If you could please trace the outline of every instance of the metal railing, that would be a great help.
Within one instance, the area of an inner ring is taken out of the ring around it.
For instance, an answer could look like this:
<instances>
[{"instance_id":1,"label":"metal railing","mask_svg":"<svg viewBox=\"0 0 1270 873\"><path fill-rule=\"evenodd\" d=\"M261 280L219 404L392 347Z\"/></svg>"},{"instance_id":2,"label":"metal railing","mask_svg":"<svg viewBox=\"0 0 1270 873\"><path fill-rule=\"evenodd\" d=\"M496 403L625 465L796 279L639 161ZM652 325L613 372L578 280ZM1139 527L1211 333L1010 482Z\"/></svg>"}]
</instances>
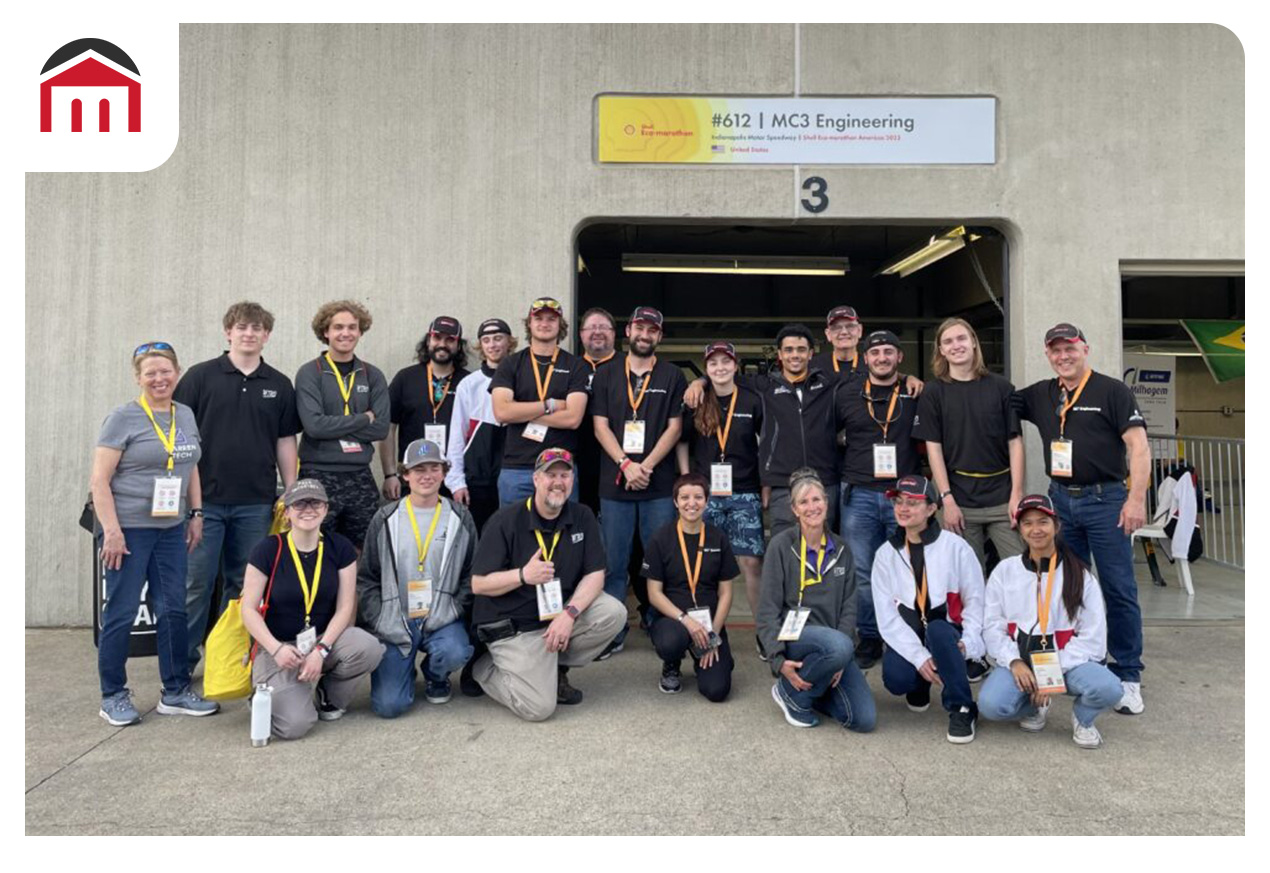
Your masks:
<instances>
[{"instance_id":1,"label":"metal railing","mask_svg":"<svg viewBox=\"0 0 1270 873\"><path fill-rule=\"evenodd\" d=\"M1244 439L1236 439L1148 434L1152 460L1153 485L1157 485L1179 463L1194 467L1197 490L1197 521L1202 532L1205 557L1218 563L1239 569L1245 568L1244 463ZM1156 488L1152 487L1148 497L1148 514L1152 516L1156 507Z\"/></svg>"}]
</instances>

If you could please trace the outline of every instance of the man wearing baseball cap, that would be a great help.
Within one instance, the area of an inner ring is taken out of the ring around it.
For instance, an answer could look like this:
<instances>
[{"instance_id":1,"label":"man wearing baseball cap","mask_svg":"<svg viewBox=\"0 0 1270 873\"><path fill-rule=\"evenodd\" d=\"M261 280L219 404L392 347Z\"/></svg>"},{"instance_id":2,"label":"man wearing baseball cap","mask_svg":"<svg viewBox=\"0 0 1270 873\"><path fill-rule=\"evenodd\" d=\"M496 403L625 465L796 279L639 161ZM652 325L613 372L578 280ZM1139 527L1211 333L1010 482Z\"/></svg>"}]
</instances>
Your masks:
<instances>
[{"instance_id":1,"label":"man wearing baseball cap","mask_svg":"<svg viewBox=\"0 0 1270 873\"><path fill-rule=\"evenodd\" d=\"M593 307L584 313L581 320L580 336L583 352L582 359L589 369L587 382L588 406L592 395L595 374L617 361L616 350L616 321L610 312L603 308ZM599 480L599 469L603 452L595 435L592 417L587 415L578 430L578 449L575 455L579 484L580 500L592 509L597 516L600 511Z\"/></svg>"},{"instance_id":2,"label":"man wearing baseball cap","mask_svg":"<svg viewBox=\"0 0 1270 873\"><path fill-rule=\"evenodd\" d=\"M682 431L683 394L687 383L680 369L668 361L658 361L655 353L662 334L663 315L653 307L641 306L635 309L625 330L630 349L621 361L598 372L593 383L591 409L595 433L602 451L599 473L600 517L607 557L605 591L619 602L626 603L630 557L636 528L645 547L654 533L676 518L671 492L676 473L675 448ZM646 590L637 584L642 616L651 617ZM624 627L614 641L612 652L620 651L627 632Z\"/></svg>"},{"instance_id":3,"label":"man wearing baseball cap","mask_svg":"<svg viewBox=\"0 0 1270 873\"><path fill-rule=\"evenodd\" d=\"M853 307L840 304L827 313L824 334L828 345L811 359L810 368L834 374L841 383L864 377L868 369L857 347L864 333L864 327ZM908 374L904 377L907 390L916 397L923 391L923 381L914 376Z\"/></svg>"},{"instance_id":4,"label":"man wearing baseball cap","mask_svg":"<svg viewBox=\"0 0 1270 873\"><path fill-rule=\"evenodd\" d=\"M394 466L397 444L407 445L418 439L426 439L447 448L456 390L467 375L467 349L459 320L449 316L436 317L415 348L416 362L397 372L389 385L391 423L388 435L380 445L380 457L383 474L383 496L394 501L401 494L400 481Z\"/></svg>"},{"instance_id":5,"label":"man wearing baseball cap","mask_svg":"<svg viewBox=\"0 0 1270 873\"><path fill-rule=\"evenodd\" d=\"M488 318L479 325L477 335L482 362L480 368L466 376L455 391L448 435L447 459L451 467L444 482L455 500L469 507L479 532L499 506L497 486L498 470L503 454L506 430L494 417L489 386L497 367L515 348L516 341L507 322L499 318Z\"/></svg>"},{"instance_id":6,"label":"man wearing baseball cap","mask_svg":"<svg viewBox=\"0 0 1270 873\"><path fill-rule=\"evenodd\" d=\"M371 708L382 717L395 718L410 708L415 700L416 655L424 651L425 696L429 703L444 704L451 698L450 673L463 667L473 654L464 617L472 599L471 576L477 537L476 526L465 506L439 494L447 465L439 444L420 438L406 446L400 469L409 489L408 496L382 506L372 519L358 571L359 624L371 631L385 644L385 654L372 675Z\"/></svg>"},{"instance_id":7,"label":"man wearing baseball cap","mask_svg":"<svg viewBox=\"0 0 1270 873\"><path fill-rule=\"evenodd\" d=\"M560 302L548 296L532 300L524 324L530 346L503 359L490 382L492 409L496 420L508 427L498 484L500 502L504 504L521 502L533 493L533 470L535 459L545 446L562 447L573 453L577 447L577 430L583 419L587 404L587 375L589 370L579 358L560 348L560 343L567 337L568 329Z\"/></svg>"},{"instance_id":8,"label":"man wearing baseball cap","mask_svg":"<svg viewBox=\"0 0 1270 873\"><path fill-rule=\"evenodd\" d=\"M605 556L600 527L589 507L569 500L574 488L574 460L571 451L551 446L537 455L532 476L534 493L522 501L505 505L488 522L473 564L474 624L478 637L489 649L477 659L472 673L488 695L524 720L540 721L550 717L558 704L580 704L583 693L569 685L568 668L588 665L627 623L627 607L603 592Z\"/></svg>"},{"instance_id":9,"label":"man wearing baseball cap","mask_svg":"<svg viewBox=\"0 0 1270 873\"><path fill-rule=\"evenodd\" d=\"M1051 480L1049 495L1061 521L1064 539L1087 566L1092 557L1107 608L1109 667L1121 679L1124 694L1115 710L1124 714L1140 714L1144 709L1141 693L1142 621L1133 569L1130 534L1145 523L1151 460L1145 421L1129 388L1121 380L1093 371L1088 362L1089 347L1081 329L1063 321L1045 333L1045 352L1057 378L1040 381L1011 396L1020 418L1034 423L1041 435L1046 470ZM1132 486L1125 488L1126 475Z\"/></svg>"}]
</instances>

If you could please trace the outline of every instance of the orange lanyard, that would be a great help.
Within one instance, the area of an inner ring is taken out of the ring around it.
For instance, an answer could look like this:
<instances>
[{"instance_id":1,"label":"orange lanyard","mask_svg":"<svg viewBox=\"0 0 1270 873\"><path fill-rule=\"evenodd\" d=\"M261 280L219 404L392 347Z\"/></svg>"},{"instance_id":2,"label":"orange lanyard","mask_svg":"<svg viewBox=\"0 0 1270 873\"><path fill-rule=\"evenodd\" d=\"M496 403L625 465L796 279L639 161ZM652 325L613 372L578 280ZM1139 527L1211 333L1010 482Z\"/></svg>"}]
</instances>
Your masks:
<instances>
[{"instance_id":1,"label":"orange lanyard","mask_svg":"<svg viewBox=\"0 0 1270 873\"><path fill-rule=\"evenodd\" d=\"M924 560L920 584L917 589L915 602L924 626L926 625L926 605L928 588L927 573L927 568ZM911 550L910 545L906 539L905 546L910 568L913 567Z\"/></svg>"},{"instance_id":2,"label":"orange lanyard","mask_svg":"<svg viewBox=\"0 0 1270 873\"><path fill-rule=\"evenodd\" d=\"M435 390L433 386L433 375L432 364L430 361L426 369L429 403L432 409L434 422L436 421L440 410L444 403L452 381L453 373L447 378L441 392L441 399L439 403L434 401L435 394Z\"/></svg>"},{"instance_id":3,"label":"orange lanyard","mask_svg":"<svg viewBox=\"0 0 1270 873\"><path fill-rule=\"evenodd\" d=\"M1050 559L1050 566L1043 599L1041 589L1041 573L1038 567L1037 577L1038 624L1041 632L1042 646L1044 646L1049 624L1051 599L1053 591L1053 586L1058 565L1058 556L1057 552Z\"/></svg>"},{"instance_id":4,"label":"orange lanyard","mask_svg":"<svg viewBox=\"0 0 1270 873\"><path fill-rule=\"evenodd\" d=\"M676 522L677 532L686 574L694 607L698 606L695 593L700 577L704 549L705 529L704 522L698 537L697 552L695 570L691 567L681 520Z\"/></svg>"},{"instance_id":5,"label":"orange lanyard","mask_svg":"<svg viewBox=\"0 0 1270 873\"><path fill-rule=\"evenodd\" d=\"M638 409L652 381L653 371L652 368L645 374L643 380L638 398L633 393L631 386L630 354L625 357L626 388L632 412L632 421L638 420ZM655 354L652 358L652 367L655 368L657 361Z\"/></svg>"},{"instance_id":6,"label":"orange lanyard","mask_svg":"<svg viewBox=\"0 0 1270 873\"><path fill-rule=\"evenodd\" d=\"M583 358L591 367L594 373L598 370L598 366L614 358L615 352L610 352L607 356L601 359L595 359L590 356L589 353L584 353Z\"/></svg>"},{"instance_id":7,"label":"orange lanyard","mask_svg":"<svg viewBox=\"0 0 1270 873\"><path fill-rule=\"evenodd\" d=\"M831 353L831 359L835 373L840 373L840 363L834 354ZM858 352L855 352L851 360L851 369L853 372L856 368L858 363Z\"/></svg>"},{"instance_id":8,"label":"orange lanyard","mask_svg":"<svg viewBox=\"0 0 1270 873\"><path fill-rule=\"evenodd\" d=\"M866 408L871 419L882 428L883 442L887 439L889 425L898 419L892 418L900 393L898 378L888 406L885 422L879 422L874 414L871 390L871 379L866 379L865 395L867 400Z\"/></svg>"},{"instance_id":9,"label":"orange lanyard","mask_svg":"<svg viewBox=\"0 0 1270 873\"><path fill-rule=\"evenodd\" d=\"M809 370L804 370L797 378L787 375L786 376L787 381L791 384L798 384L806 380L809 374Z\"/></svg>"},{"instance_id":10,"label":"orange lanyard","mask_svg":"<svg viewBox=\"0 0 1270 873\"><path fill-rule=\"evenodd\" d=\"M554 371L554 366L559 353L558 346L554 351L544 380L539 371L537 359L532 350L528 348L526 351L536 383L539 401L541 403L545 403L547 391Z\"/></svg>"},{"instance_id":11,"label":"orange lanyard","mask_svg":"<svg viewBox=\"0 0 1270 873\"><path fill-rule=\"evenodd\" d=\"M740 390L734 385L733 393L729 405L725 426L721 429L716 429L716 437L718 441L720 449L720 461L724 459L726 451L726 444L729 436L738 395Z\"/></svg>"},{"instance_id":12,"label":"orange lanyard","mask_svg":"<svg viewBox=\"0 0 1270 873\"><path fill-rule=\"evenodd\" d=\"M1087 370L1075 392L1062 407L1059 414L1060 420L1060 439L1064 438L1066 417L1068 412L1077 402L1093 371ZM1065 391L1066 389L1060 386L1061 390Z\"/></svg>"}]
</instances>

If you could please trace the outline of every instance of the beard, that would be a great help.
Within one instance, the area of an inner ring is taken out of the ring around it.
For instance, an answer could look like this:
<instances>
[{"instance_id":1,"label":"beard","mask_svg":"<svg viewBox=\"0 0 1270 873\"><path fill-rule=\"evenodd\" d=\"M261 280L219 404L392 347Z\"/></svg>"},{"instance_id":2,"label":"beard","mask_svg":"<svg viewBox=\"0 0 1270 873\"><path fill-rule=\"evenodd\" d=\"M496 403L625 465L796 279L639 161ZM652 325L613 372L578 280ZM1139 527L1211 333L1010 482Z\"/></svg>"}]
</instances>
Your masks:
<instances>
[{"instance_id":1,"label":"beard","mask_svg":"<svg viewBox=\"0 0 1270 873\"><path fill-rule=\"evenodd\" d=\"M558 491L551 488L544 496L544 503L550 508L554 510L562 509L568 501L569 495L568 491Z\"/></svg>"},{"instance_id":2,"label":"beard","mask_svg":"<svg viewBox=\"0 0 1270 873\"><path fill-rule=\"evenodd\" d=\"M449 349L444 346L437 345L429 350L428 357L432 362L442 364L450 363L454 357L454 353Z\"/></svg>"},{"instance_id":3,"label":"beard","mask_svg":"<svg viewBox=\"0 0 1270 873\"><path fill-rule=\"evenodd\" d=\"M653 342L643 339L632 339L630 345L630 349L631 353L638 357L647 358L651 356L656 350L656 346Z\"/></svg>"}]
</instances>

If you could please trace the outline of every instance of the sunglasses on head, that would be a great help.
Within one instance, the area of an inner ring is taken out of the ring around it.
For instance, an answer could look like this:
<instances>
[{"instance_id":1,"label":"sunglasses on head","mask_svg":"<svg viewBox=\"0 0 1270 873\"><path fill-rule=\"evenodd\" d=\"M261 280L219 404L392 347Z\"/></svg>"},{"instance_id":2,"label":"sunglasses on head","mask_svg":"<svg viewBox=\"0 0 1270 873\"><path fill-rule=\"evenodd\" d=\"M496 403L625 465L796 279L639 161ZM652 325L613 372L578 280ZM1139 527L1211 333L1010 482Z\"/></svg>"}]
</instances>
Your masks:
<instances>
[{"instance_id":1,"label":"sunglasses on head","mask_svg":"<svg viewBox=\"0 0 1270 873\"><path fill-rule=\"evenodd\" d=\"M165 351L174 352L174 348L171 344L164 342L149 342L139 346L134 350L133 357L135 358L152 351Z\"/></svg>"},{"instance_id":2,"label":"sunglasses on head","mask_svg":"<svg viewBox=\"0 0 1270 873\"><path fill-rule=\"evenodd\" d=\"M552 449L544 452L539 459L540 463L547 464L562 461L572 464L573 460L572 454L568 450L560 449Z\"/></svg>"},{"instance_id":3,"label":"sunglasses on head","mask_svg":"<svg viewBox=\"0 0 1270 873\"><path fill-rule=\"evenodd\" d=\"M531 303L531 312L535 312L544 309L549 309L558 313L561 309L561 304L556 300L548 298L539 298Z\"/></svg>"}]
</instances>

